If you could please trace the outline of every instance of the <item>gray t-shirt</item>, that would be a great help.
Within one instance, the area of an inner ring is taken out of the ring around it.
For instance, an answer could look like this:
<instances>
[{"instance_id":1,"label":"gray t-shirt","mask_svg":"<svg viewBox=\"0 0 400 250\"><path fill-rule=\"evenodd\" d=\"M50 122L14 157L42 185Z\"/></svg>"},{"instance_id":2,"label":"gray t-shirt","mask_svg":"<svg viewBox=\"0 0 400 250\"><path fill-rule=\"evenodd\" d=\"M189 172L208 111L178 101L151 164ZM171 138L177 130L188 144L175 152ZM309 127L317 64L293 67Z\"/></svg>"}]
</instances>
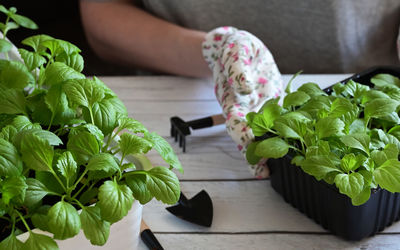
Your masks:
<instances>
[{"instance_id":1,"label":"gray t-shirt","mask_svg":"<svg viewBox=\"0 0 400 250\"><path fill-rule=\"evenodd\" d=\"M358 72L372 66L378 65L399 64L396 48L396 40L399 32L400 18L400 0L303 0L299 1L291 0L190 0L139 0L144 9L156 16L174 23L190 28L207 31L220 26L232 26L249 31L262 40L271 51L282 73L292 73L302 70L306 73L343 73Z\"/></svg>"}]
</instances>

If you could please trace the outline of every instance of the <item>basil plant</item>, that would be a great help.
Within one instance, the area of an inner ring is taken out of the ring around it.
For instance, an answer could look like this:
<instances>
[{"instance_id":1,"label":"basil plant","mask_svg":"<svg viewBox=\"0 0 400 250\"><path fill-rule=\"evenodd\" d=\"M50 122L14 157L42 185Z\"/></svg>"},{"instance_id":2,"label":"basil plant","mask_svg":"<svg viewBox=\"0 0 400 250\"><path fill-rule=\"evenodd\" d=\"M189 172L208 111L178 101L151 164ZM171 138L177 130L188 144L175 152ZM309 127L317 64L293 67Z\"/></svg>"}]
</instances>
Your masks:
<instances>
[{"instance_id":1,"label":"basil plant","mask_svg":"<svg viewBox=\"0 0 400 250\"><path fill-rule=\"evenodd\" d=\"M383 188L391 192L400 192L400 164L399 160L400 140L400 120L399 116L400 94L400 79L390 74L377 74L370 79L370 87L356 82L352 80L334 85L330 94L320 89L318 85L310 82L303 85L295 92L290 92L290 85L286 90L287 94L283 100L283 106L278 105L278 99L272 99L266 102L260 112L249 113L246 118L255 136L264 136L265 140L255 141L249 145L246 156L249 163L255 164L262 158L279 158L289 155L292 159L292 164L297 165L306 173L329 184L335 185L341 193L348 196L355 206L363 204L370 198L371 189Z\"/></svg>"},{"instance_id":2,"label":"basil plant","mask_svg":"<svg viewBox=\"0 0 400 250\"><path fill-rule=\"evenodd\" d=\"M8 9L0 5L0 12L6 15L6 22L0 24L3 37L0 41L0 52L4 53L4 58L0 62L0 249L58 249L55 239L61 240L73 237L83 230L86 237L93 245L104 245L109 235L110 225L124 218L136 199L143 205L154 198L166 204L176 204L180 194L179 180L172 170L184 171L171 146L158 134L149 132L140 122L128 116L126 108L118 96L97 77L87 78L81 73L84 63L79 48L68 42L45 35L37 35L29 37L22 41L24 48L17 49L22 60L8 60L8 53L14 47L6 38L7 32L18 27L38 28L33 21L16 13L15 7ZM159 166L152 166L146 155L151 150L157 151L165 161L167 167ZM16 237L23 232L28 232L29 236L26 242L22 242ZM53 237L33 232L34 227L50 232Z\"/></svg>"}]
</instances>

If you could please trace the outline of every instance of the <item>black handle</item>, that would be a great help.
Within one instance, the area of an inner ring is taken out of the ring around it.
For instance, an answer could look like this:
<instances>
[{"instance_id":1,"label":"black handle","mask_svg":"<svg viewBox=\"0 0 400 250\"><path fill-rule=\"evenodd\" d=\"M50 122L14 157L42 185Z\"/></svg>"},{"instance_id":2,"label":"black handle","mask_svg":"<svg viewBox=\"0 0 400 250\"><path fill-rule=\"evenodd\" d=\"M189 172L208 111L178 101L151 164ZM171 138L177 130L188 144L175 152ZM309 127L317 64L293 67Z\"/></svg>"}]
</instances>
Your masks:
<instances>
[{"instance_id":1,"label":"black handle","mask_svg":"<svg viewBox=\"0 0 400 250\"><path fill-rule=\"evenodd\" d=\"M193 129L197 129L209 127L213 126L213 120L211 116L207 117L195 120L189 121L188 120L187 125Z\"/></svg>"},{"instance_id":2,"label":"black handle","mask_svg":"<svg viewBox=\"0 0 400 250\"><path fill-rule=\"evenodd\" d=\"M159 243L157 239L154 235L150 229L145 229L147 230L143 230L140 235L143 241L150 250L164 250L160 243Z\"/></svg>"}]
</instances>

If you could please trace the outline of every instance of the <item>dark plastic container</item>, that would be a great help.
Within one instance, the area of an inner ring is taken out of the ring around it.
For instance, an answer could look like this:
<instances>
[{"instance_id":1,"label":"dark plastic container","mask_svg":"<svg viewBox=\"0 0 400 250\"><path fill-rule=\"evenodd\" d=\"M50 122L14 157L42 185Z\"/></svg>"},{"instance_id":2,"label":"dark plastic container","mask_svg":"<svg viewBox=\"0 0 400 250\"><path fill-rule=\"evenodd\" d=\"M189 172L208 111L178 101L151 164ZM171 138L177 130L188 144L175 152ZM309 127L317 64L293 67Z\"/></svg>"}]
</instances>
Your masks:
<instances>
[{"instance_id":1,"label":"dark plastic container","mask_svg":"<svg viewBox=\"0 0 400 250\"><path fill-rule=\"evenodd\" d=\"M318 181L313 177L303 172L301 168L291 164L291 156L288 155L280 159L269 159L267 163L271 171L270 181L273 189L283 196L285 200L319 224L324 228L341 237L348 240L356 241L375 234L400 219L400 194L396 193L391 193L382 189L372 190L371 197L367 202L360 206L353 206L349 197L339 193L338 189L333 185L328 184L323 181ZM400 67L390 66L382 66L369 69L342 81L345 82L351 79L362 84L369 85L370 78L375 75L381 73L387 73L400 77ZM332 90L329 88L324 90L329 93Z\"/></svg>"}]
</instances>

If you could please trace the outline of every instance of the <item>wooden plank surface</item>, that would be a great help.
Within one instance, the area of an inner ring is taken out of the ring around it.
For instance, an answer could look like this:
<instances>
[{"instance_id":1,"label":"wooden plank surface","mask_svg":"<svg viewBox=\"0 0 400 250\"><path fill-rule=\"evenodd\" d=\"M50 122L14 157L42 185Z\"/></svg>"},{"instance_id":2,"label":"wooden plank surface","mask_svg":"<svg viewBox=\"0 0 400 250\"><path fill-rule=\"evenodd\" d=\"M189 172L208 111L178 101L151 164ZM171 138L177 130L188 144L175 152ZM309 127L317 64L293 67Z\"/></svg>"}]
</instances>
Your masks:
<instances>
[{"instance_id":1,"label":"wooden plank surface","mask_svg":"<svg viewBox=\"0 0 400 250\"><path fill-rule=\"evenodd\" d=\"M352 242L344 241L332 235L306 234L269 233L265 234L259 234L171 234L155 234L165 249L184 250L218 250L222 249L243 250L263 250L323 250L327 249L366 250L396 250L400 249L398 242L400 242L400 235L396 234L392 235L380 234L373 237L365 239L359 242ZM139 249L146 249L145 245L141 244Z\"/></svg>"},{"instance_id":2,"label":"wooden plank surface","mask_svg":"<svg viewBox=\"0 0 400 250\"><path fill-rule=\"evenodd\" d=\"M155 131L167 139L176 151L185 171L184 175L178 174L182 190L189 198L205 188L213 200L214 210L213 227L206 228L188 223L172 215L165 210L166 205L154 200L144 207L143 218L155 233L165 249L400 249L400 223L396 223L377 235L358 242L349 242L332 235L310 219L288 204L271 188L269 180L255 180L248 171L246 162L226 132L223 125L194 131L187 138L187 153L183 154L177 144L169 136L170 131L169 117L179 116L186 120L201 118L206 116L220 113L221 109L214 96L214 85L210 79L197 79L167 76L157 76L153 77L100 77L104 82L113 89L126 105L131 116L140 121L151 131ZM294 89L304 82L317 82L323 88L344 79L350 75L301 75L294 80ZM149 153L151 161L158 165L165 165L160 157L154 152ZM284 82L288 81L290 76L284 75ZM142 243L139 249L147 249Z\"/></svg>"}]
</instances>

